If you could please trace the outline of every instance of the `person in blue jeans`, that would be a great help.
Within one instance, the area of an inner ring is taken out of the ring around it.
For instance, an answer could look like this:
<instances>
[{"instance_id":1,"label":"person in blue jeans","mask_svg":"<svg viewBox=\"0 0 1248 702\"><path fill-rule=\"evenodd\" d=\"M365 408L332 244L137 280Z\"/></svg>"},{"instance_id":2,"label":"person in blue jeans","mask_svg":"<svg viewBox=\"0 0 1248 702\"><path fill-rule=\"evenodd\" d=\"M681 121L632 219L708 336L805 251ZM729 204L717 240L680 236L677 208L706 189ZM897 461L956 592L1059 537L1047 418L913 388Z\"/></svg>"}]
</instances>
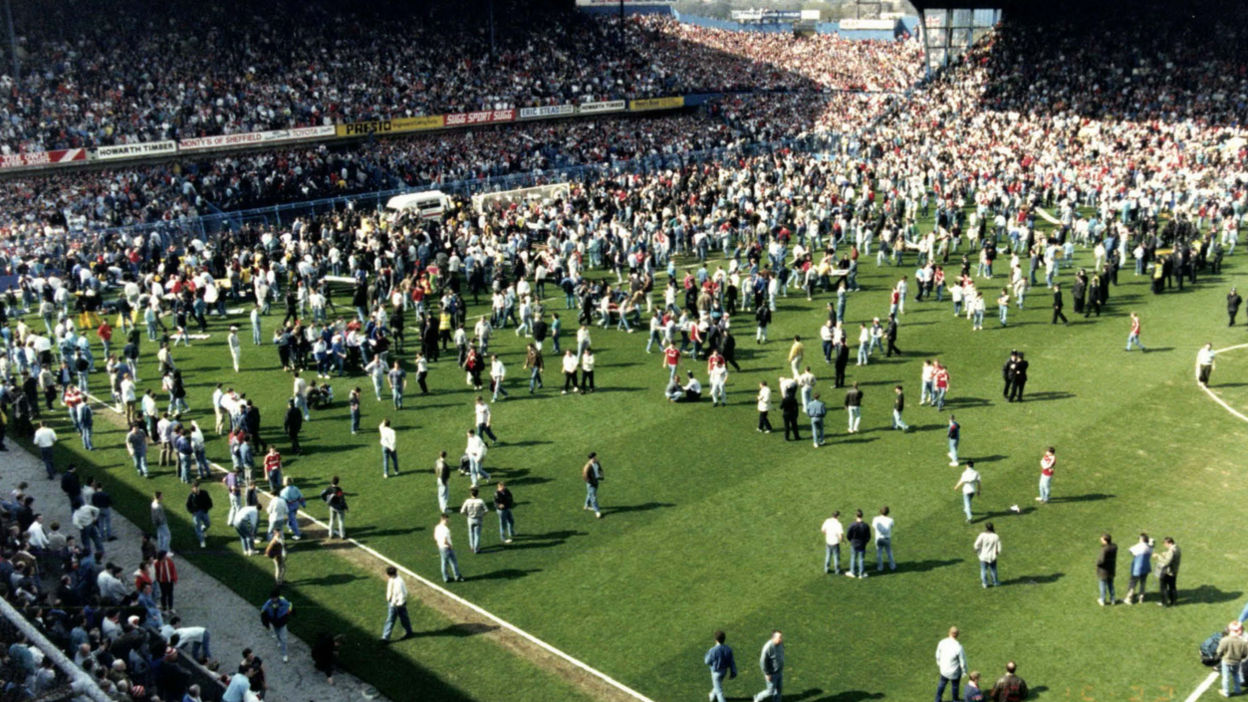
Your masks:
<instances>
[{"instance_id":1,"label":"person in blue jeans","mask_svg":"<svg viewBox=\"0 0 1248 702\"><path fill-rule=\"evenodd\" d=\"M947 434L949 450L948 454L950 458L950 467L956 467L959 465L958 458L958 448L960 440L960 425L956 420L955 415L951 414L949 418L949 424Z\"/></svg>"},{"instance_id":2,"label":"person in blue jeans","mask_svg":"<svg viewBox=\"0 0 1248 702\"><path fill-rule=\"evenodd\" d=\"M847 530L846 535L851 547L851 554L850 567L846 574L850 578L866 578L865 565L865 554L867 545L871 538L871 529L863 520L862 510L858 509L855 514L855 520Z\"/></svg>"},{"instance_id":3,"label":"person in blue jeans","mask_svg":"<svg viewBox=\"0 0 1248 702\"><path fill-rule=\"evenodd\" d=\"M734 679L738 676L732 648L725 644L726 636L723 631L716 631L714 635L715 645L704 655L704 664L710 668L712 684L712 689L709 695L710 702L725 702L725 698L722 685L725 678Z\"/></svg>"},{"instance_id":4,"label":"person in blue jeans","mask_svg":"<svg viewBox=\"0 0 1248 702\"><path fill-rule=\"evenodd\" d=\"M765 702L769 699L773 702L780 702L782 698L784 659L783 635L780 631L776 630L764 646L760 656L760 664L766 683L766 688L753 697L754 702Z\"/></svg>"},{"instance_id":5,"label":"person in blue jeans","mask_svg":"<svg viewBox=\"0 0 1248 702\"><path fill-rule=\"evenodd\" d=\"M894 520L889 515L890 509L886 505L880 510L880 514L873 519L872 526L875 532L877 571L884 572L884 556L887 556L890 571L896 571L896 566L891 545L891 535L894 525Z\"/></svg>"},{"instance_id":6,"label":"person in blue jeans","mask_svg":"<svg viewBox=\"0 0 1248 702\"><path fill-rule=\"evenodd\" d=\"M1242 686L1243 678L1242 667L1248 656L1248 642L1243 639L1244 632L1242 623L1238 621L1232 621L1229 625L1217 648L1217 656L1220 660L1221 682L1221 696L1226 697L1240 695L1243 691Z\"/></svg>"},{"instance_id":7,"label":"person in blue jeans","mask_svg":"<svg viewBox=\"0 0 1248 702\"><path fill-rule=\"evenodd\" d=\"M459 569L457 559L454 552L451 534L449 526L449 515L442 514L439 523L434 529L434 538L439 550L442 577L445 583L453 581L460 582L464 581Z\"/></svg>"}]
</instances>

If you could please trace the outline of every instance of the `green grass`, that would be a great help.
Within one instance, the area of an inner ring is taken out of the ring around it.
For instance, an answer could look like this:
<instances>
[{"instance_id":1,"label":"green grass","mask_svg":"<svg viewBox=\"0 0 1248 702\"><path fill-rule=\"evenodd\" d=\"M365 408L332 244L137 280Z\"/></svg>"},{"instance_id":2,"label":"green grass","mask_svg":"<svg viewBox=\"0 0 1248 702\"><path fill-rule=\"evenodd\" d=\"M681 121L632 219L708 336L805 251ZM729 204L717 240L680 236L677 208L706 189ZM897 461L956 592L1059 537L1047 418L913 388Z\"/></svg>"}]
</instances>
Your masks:
<instances>
[{"instance_id":1,"label":"green grass","mask_svg":"<svg viewBox=\"0 0 1248 702\"><path fill-rule=\"evenodd\" d=\"M752 694L762 687L755 656L771 628L784 629L788 646L787 690L801 699L915 699L932 694L934 647L949 625L961 626L971 665L993 679L1011 658L1044 698L1166 700L1185 697L1204 675L1194 647L1238 612L1244 592L1235 517L1247 493L1236 466L1248 427L1208 399L1191 381L1195 351L1207 339L1220 348L1245 341L1242 329L1225 329L1224 296L1239 269L1237 255L1224 273L1180 294L1150 295L1146 279L1124 269L1102 318L1049 326L1048 295L1037 288L1007 329L998 329L991 302L982 333L952 316L950 304L908 302L898 343L906 356L848 370L866 391L861 435L845 437L841 392L830 389L831 370L819 360L817 331L827 299L782 298L768 345L754 345L752 317L734 320L742 372L730 375L729 408L666 403L659 354L645 355L646 336L593 329L600 391L592 396L559 396L557 372L547 373L547 390L529 397L521 368L523 344L508 329L496 335L496 346L509 366L511 399L494 404L494 428L504 444L491 450L485 466L517 495L518 543L501 550L493 516L487 519L481 556L469 553L463 519L452 521L466 583L454 589L473 602L658 700L696 699L708 690L702 655L715 628L727 630L745 680L731 683L729 695ZM366 378L333 381L339 402L306 425L303 457L289 458L287 471L313 496L336 473L352 495L349 530L365 543L432 579L440 577L431 534L438 510L431 467L439 449L458 457L474 417L463 373L445 358L430 370L431 398L409 397L403 412L374 400ZM299 546L291 560L295 605L317 615L296 620L297 633L342 626L353 634L345 666L399 700L413 684L439 685L446 699L573 699L571 687L479 637L428 637L378 653L370 641L382 624L381 585L335 554ZM1094 565L1100 532L1109 530L1126 546L1140 530L1176 537L1185 552L1180 607L1097 607ZM272 346L244 348L245 374L231 372L219 321L211 340L174 353L189 380L192 416L204 421L214 383L227 382L260 402L269 440L286 447L277 430L290 386ZM802 334L829 413L830 446L820 449L754 433L756 382L787 373L787 339ZM833 510L874 512L887 503L895 516L898 572L860 582L823 575L820 524ZM965 525L943 436L949 410L963 426L962 457L976 459L985 485L975 509L992 512L1003 542L1000 590L982 591L971 543L983 524ZM178 505L184 492L168 471L152 482L136 479L117 446L119 431L100 431L90 461L108 472L124 512L144 523L147 491L163 487ZM268 585L267 563L245 560L219 530L211 553L185 555L259 604ZM887 288L914 267L876 269L873 257L862 265L863 290L847 305L852 341L860 321L887 314ZM921 360L938 355L952 371L947 413L917 406ZM1003 403L999 367L1014 348L1027 352L1032 371L1025 405ZM581 466L588 451L597 451L606 471L601 522L582 510ZM395 420L404 475L382 482L375 427L386 416ZM1034 508L1039 457L1052 444L1060 458L1053 503L1017 516L1008 507ZM892 387L901 382L909 392L908 435L888 430ZM364 431L351 437L344 398L352 384L365 388ZM1131 309L1141 312L1149 354L1123 353ZM1222 358L1214 383L1239 381L1248 359ZM436 613L416 609L417 628L445 627ZM228 459L224 442L213 436L208 453L219 463ZM455 505L467 497L467 481L457 477L451 488ZM174 542L189 543L189 525L178 515ZM150 384L155 362L147 359L140 372ZM266 318L266 339L281 316ZM981 282L986 299L998 291Z\"/></svg>"}]
</instances>

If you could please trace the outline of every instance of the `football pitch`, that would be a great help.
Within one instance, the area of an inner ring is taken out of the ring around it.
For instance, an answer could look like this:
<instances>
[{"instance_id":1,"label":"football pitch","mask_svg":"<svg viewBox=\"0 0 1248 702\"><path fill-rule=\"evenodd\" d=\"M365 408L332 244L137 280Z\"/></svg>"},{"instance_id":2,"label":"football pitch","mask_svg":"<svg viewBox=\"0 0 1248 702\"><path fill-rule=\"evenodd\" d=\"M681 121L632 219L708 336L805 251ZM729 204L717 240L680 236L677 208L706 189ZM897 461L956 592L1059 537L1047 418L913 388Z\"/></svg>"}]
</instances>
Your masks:
<instances>
[{"instance_id":1,"label":"football pitch","mask_svg":"<svg viewBox=\"0 0 1248 702\"><path fill-rule=\"evenodd\" d=\"M982 332L952 313L951 302L907 300L897 344L905 355L854 366L858 324L888 314L889 288L915 265L876 267L874 254L859 261L860 292L850 294L845 322L852 356L847 376L865 391L861 432L845 434L844 390L834 390L817 340L829 295L781 297L767 345L755 344L753 316L740 313L732 321L741 371L729 373L728 407L667 402L661 353L646 354L647 334L592 328L598 392L562 395L558 360L547 341L545 389L529 395L522 338L497 329L491 346L507 364L509 398L493 404L493 428L502 444L490 449L484 467L515 493L518 536L512 546L499 543L496 516L487 515L480 554L470 553L463 516L451 518L464 583L449 586L456 594L657 701L705 699L710 683L701 659L716 629L726 630L742 676L726 686L730 698L745 699L763 688L757 652L773 628L786 634L786 700L922 699L931 696L937 673L932 652L951 624L960 627L970 664L990 684L1012 659L1040 699L1082 702L1183 700L1206 677L1195 647L1239 613L1245 593L1237 520L1248 492L1237 471L1248 424L1211 400L1194 382L1194 355L1206 340L1219 349L1248 342L1243 326L1226 326L1225 295L1237 281L1244 253L1229 257L1222 274L1159 296L1127 266L1100 317L1075 316L1068 292L1074 271L1061 270L1070 326L1050 325L1051 293L1037 286L1001 329L994 301L1008 277L1008 255L998 259L994 281L976 279L988 305ZM413 330L403 359L411 380L403 411L374 398L368 377L333 378L336 402L303 427L303 456L291 456L280 425L292 384L269 340L282 314L265 317L264 346L252 346L246 318L238 316L245 372L234 374L225 345L225 322L210 317L211 338L173 351L187 381L190 416L206 429L209 459L228 465L226 441L212 434L210 395L219 381L259 403L266 441L277 444L318 519L327 511L314 497L338 474L348 495L347 535L436 583L441 579L432 533L438 509L432 466L441 449L454 461L463 451L475 394L449 353L429 369L430 396L416 395ZM492 627L457 625L453 613L419 604L423 589L410 581L415 638L381 648L376 641L385 617L384 588L375 559L348 545L306 538L291 547L287 591L297 610L291 629L308 640L325 630L349 634L341 663L394 700L573 700L594 698L593 690L494 638ZM62 410L55 414L62 458L106 478L122 513L144 526L152 490L164 489L174 530L174 549L259 605L273 582L267 559L244 557L224 519L227 500L218 486L208 550L195 549L190 520L181 507L186 491L168 467L145 481L131 469L114 414L96 409L96 452L84 454ZM1144 606L1098 607L1095 564L1102 532L1119 542L1117 596L1127 591L1128 549L1141 531L1175 538L1184 553L1177 608L1158 608L1154 577ZM787 355L794 334L801 334L828 413L828 446L813 449L803 414L800 442L785 442L777 407L770 435L755 432L757 382L789 375ZM824 574L821 522L838 509L846 526L857 508L869 519L887 504L895 520L896 572L877 573L874 548L869 546L865 581ZM966 524L944 433L951 411L962 425L961 458L974 460L984 482L974 524ZM1220 356L1211 388L1235 409L1248 414L1247 348ZM989 520L1002 538L1001 588L982 590L973 543ZM919 405L920 369L925 358L939 358L952 375L945 412ZM1025 403L1009 405L1002 397L1001 367L1012 349L1024 350L1031 365ZM602 520L581 509L586 491L579 470L592 450L603 463ZM402 475L383 480L376 425L388 416L397 430ZM1050 504L1035 503L1040 457L1052 445L1060 458ZM351 435L345 397L352 386L363 388L362 432ZM906 433L891 430L892 386L907 388ZM154 344L144 340L139 376L159 393ZM1140 313L1147 353L1124 351L1132 310ZM546 304L564 319L563 346L574 345L576 311L564 309L562 295ZM452 477L452 506L468 497L468 479ZM706 362L682 362L706 385ZM92 376L92 393L105 397L103 373ZM1092 268L1091 252L1079 251L1076 265ZM952 279L960 253L945 268Z\"/></svg>"}]
</instances>

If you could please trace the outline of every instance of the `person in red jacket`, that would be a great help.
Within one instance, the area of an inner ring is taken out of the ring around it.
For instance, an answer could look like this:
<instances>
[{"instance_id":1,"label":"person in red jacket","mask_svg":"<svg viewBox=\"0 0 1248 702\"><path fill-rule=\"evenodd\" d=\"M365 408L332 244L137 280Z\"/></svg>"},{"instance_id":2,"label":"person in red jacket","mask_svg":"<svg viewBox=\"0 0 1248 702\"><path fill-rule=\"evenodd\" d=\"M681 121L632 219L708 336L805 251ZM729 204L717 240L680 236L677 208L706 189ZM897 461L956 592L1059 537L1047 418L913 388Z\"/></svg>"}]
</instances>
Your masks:
<instances>
[{"instance_id":1,"label":"person in red jacket","mask_svg":"<svg viewBox=\"0 0 1248 702\"><path fill-rule=\"evenodd\" d=\"M161 610L167 613L173 611L174 605L174 587L178 580L177 569L171 555L166 551L160 551L157 555L155 562L155 578L160 587Z\"/></svg>"}]
</instances>

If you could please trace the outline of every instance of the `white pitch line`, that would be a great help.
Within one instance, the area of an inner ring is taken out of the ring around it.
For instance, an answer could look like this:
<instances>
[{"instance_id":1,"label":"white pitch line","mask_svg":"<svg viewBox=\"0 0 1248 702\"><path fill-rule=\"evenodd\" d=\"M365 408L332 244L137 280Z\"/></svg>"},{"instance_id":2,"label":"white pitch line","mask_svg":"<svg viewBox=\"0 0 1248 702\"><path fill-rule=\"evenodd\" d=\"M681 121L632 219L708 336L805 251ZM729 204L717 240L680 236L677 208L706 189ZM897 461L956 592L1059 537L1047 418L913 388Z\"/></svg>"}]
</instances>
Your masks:
<instances>
[{"instance_id":1,"label":"white pitch line","mask_svg":"<svg viewBox=\"0 0 1248 702\"><path fill-rule=\"evenodd\" d=\"M1233 408L1207 386L1198 385L1206 394L1230 413L1243 421L1248 422L1248 416L1240 412ZM1248 344L1240 344L1222 349L1215 350L1215 354L1220 354L1224 352L1231 351L1244 348L1248 348Z\"/></svg>"},{"instance_id":2,"label":"white pitch line","mask_svg":"<svg viewBox=\"0 0 1248 702\"><path fill-rule=\"evenodd\" d=\"M422 576L379 552L349 537L347 542L386 564L394 567L426 587L468 608L503 628L521 637L545 651L590 674L618 690L627 694L640 702L656 702L648 697L604 673L560 650L488 611ZM297 514L328 531L328 524L300 509ZM123 414L112 405L95 396L88 393L87 397L117 414ZM231 472L215 462L210 462L210 466L222 474ZM271 500L276 498L268 491L258 490Z\"/></svg>"},{"instance_id":3,"label":"white pitch line","mask_svg":"<svg viewBox=\"0 0 1248 702\"><path fill-rule=\"evenodd\" d=\"M1186 698L1185 702L1195 702L1206 692L1207 692L1214 683L1219 677L1219 673L1213 671L1193 692L1193 693Z\"/></svg>"}]
</instances>

